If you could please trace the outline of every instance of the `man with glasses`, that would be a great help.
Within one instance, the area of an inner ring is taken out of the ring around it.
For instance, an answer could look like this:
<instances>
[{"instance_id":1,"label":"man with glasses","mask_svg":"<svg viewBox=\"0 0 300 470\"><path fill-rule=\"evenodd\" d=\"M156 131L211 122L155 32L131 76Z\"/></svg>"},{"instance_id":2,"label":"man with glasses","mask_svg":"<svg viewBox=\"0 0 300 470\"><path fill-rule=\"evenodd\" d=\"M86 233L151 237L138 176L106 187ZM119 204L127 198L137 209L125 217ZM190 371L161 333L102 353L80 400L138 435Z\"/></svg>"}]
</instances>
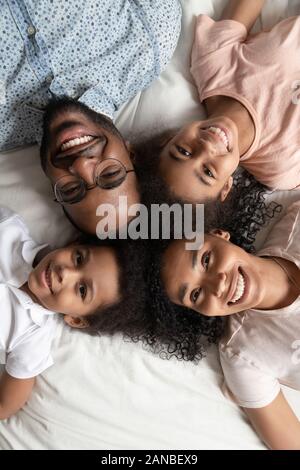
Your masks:
<instances>
[{"instance_id":1,"label":"man with glasses","mask_svg":"<svg viewBox=\"0 0 300 470\"><path fill-rule=\"evenodd\" d=\"M53 186L56 198L75 225L87 232L94 233L99 219L96 214L99 204L108 203L113 205L118 213L123 210L119 203L119 196L128 196L128 206L139 201L139 192L129 147L113 124L114 113L121 105L147 86L159 75L170 59L176 46L180 30L181 9L179 0L80 0L68 2L57 0L16 0L12 2L0 0L0 151L42 141L41 155L42 165ZM42 136L42 123L45 109L44 132Z\"/></svg>"},{"instance_id":2,"label":"man with glasses","mask_svg":"<svg viewBox=\"0 0 300 470\"><path fill-rule=\"evenodd\" d=\"M116 217L116 229L119 229L119 220L126 221L126 214L121 212L126 208L119 204L119 196L127 196L127 207L139 202L138 182L136 176L129 144L125 141L110 119L92 110L80 102L66 98L51 101L45 110L43 134L40 153L42 168L51 181L56 201L61 204L68 217L75 226L86 232L94 234L101 219L97 216L97 207L102 204L110 204L114 206Z\"/></svg>"}]
</instances>

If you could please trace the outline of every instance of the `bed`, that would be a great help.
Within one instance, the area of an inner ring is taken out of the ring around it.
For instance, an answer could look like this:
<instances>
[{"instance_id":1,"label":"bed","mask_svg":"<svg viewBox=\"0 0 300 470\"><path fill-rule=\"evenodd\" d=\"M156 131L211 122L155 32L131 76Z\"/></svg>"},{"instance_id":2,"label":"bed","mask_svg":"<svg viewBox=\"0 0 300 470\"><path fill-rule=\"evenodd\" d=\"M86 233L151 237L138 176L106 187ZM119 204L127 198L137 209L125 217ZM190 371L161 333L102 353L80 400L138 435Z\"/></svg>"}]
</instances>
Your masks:
<instances>
[{"instance_id":1,"label":"bed","mask_svg":"<svg viewBox=\"0 0 300 470\"><path fill-rule=\"evenodd\" d=\"M124 341L121 336L96 338L87 336L77 331L71 331L60 323L53 347L55 365L39 376L30 400L18 414L0 424L0 449L246 449L265 449L241 410L223 396L221 389L223 381L216 348L211 346L206 358L197 365L171 360L163 360L147 351L140 345ZM197 14L206 13L217 19L224 5L224 0L182 0L183 10L182 34L174 56L167 69L153 85L120 108L116 123L126 136L158 130L166 125L173 126L204 115L198 104L197 93L189 73L189 60L193 34L193 25ZM54 203L48 181L40 170L37 147L27 147L21 151L0 155L0 203L21 213L37 241L62 247L75 233L58 205ZM269 0L255 26L256 30L268 27L285 17L300 13L300 0ZM297 191L274 193L268 196L286 205L300 197ZM283 390L300 419L300 393L289 389ZM259 237L258 243L262 243L268 232L269 226Z\"/></svg>"}]
</instances>

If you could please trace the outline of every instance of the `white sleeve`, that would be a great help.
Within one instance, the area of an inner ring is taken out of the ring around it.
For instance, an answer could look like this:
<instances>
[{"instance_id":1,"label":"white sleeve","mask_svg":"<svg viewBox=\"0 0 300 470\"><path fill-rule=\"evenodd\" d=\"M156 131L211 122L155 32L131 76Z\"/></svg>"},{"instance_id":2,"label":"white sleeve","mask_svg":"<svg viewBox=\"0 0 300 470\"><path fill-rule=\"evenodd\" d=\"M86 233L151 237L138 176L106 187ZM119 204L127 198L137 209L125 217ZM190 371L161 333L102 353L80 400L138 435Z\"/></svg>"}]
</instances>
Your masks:
<instances>
[{"instance_id":1,"label":"white sleeve","mask_svg":"<svg viewBox=\"0 0 300 470\"><path fill-rule=\"evenodd\" d=\"M24 274L24 261L31 267L34 259L36 255L41 249L48 245L38 245L30 236L28 229L23 220L20 216L9 209L0 206L0 282L10 282L14 285L18 286L20 280L23 280Z\"/></svg>"},{"instance_id":2,"label":"white sleeve","mask_svg":"<svg viewBox=\"0 0 300 470\"><path fill-rule=\"evenodd\" d=\"M220 355L221 363L224 374L226 385L234 397L239 406L247 408L259 408L269 405L276 397L280 390L280 383L276 378L261 370L255 365L243 357L241 357L226 348L220 350Z\"/></svg>"},{"instance_id":3,"label":"white sleeve","mask_svg":"<svg viewBox=\"0 0 300 470\"><path fill-rule=\"evenodd\" d=\"M16 215L17 214L8 208L3 206L0 206L0 224L11 217Z\"/></svg>"},{"instance_id":4,"label":"white sleeve","mask_svg":"<svg viewBox=\"0 0 300 470\"><path fill-rule=\"evenodd\" d=\"M47 325L48 321L43 328L39 327L35 330L16 346L14 347L12 351L7 354L5 368L8 374L16 378L22 379L31 378L41 374L44 370L53 365L53 360L51 354L51 345L53 337L53 329L51 325Z\"/></svg>"}]
</instances>

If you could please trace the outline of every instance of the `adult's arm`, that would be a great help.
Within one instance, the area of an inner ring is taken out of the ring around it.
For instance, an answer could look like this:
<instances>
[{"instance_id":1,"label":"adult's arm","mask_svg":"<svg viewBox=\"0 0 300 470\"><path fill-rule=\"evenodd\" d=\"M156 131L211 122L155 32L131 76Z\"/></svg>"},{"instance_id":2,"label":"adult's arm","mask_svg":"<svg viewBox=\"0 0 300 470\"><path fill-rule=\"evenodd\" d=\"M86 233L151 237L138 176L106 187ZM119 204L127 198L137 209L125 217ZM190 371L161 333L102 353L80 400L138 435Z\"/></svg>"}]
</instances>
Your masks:
<instances>
[{"instance_id":1,"label":"adult's arm","mask_svg":"<svg viewBox=\"0 0 300 470\"><path fill-rule=\"evenodd\" d=\"M229 0L229 1L222 14L221 19L231 19L239 22L245 25L248 32L250 31L256 20L260 14L264 4L266 0Z\"/></svg>"},{"instance_id":2,"label":"adult's arm","mask_svg":"<svg viewBox=\"0 0 300 470\"><path fill-rule=\"evenodd\" d=\"M276 398L267 406L260 408L244 408L253 426L260 437L270 449L277 450L300 450L300 423L281 391Z\"/></svg>"},{"instance_id":3,"label":"adult's arm","mask_svg":"<svg viewBox=\"0 0 300 470\"><path fill-rule=\"evenodd\" d=\"M20 409L22 408L28 399L32 390L36 378L18 379L11 376L5 371L0 378L0 420L6 419L16 413Z\"/></svg>"}]
</instances>

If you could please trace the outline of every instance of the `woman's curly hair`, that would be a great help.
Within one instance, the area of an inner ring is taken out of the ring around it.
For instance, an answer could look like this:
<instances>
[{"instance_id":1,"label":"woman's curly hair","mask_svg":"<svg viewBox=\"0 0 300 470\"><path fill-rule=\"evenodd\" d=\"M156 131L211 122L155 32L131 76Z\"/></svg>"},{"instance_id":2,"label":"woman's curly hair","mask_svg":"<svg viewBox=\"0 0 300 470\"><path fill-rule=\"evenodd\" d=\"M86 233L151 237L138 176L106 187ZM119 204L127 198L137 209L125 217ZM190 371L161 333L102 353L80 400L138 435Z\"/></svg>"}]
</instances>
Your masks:
<instances>
[{"instance_id":1,"label":"woman's curly hair","mask_svg":"<svg viewBox=\"0 0 300 470\"><path fill-rule=\"evenodd\" d=\"M206 233L215 228L219 228L228 231L231 236L231 242L239 246L248 252L255 253L254 243L257 235L261 228L265 226L269 220L282 211L282 206L274 201L267 203L265 199L269 191L267 187L260 183L250 174L242 168L238 168L234 175L233 186L227 198L223 203L219 201L209 202L205 205L205 231Z\"/></svg>"},{"instance_id":2,"label":"woman's curly hair","mask_svg":"<svg viewBox=\"0 0 300 470\"><path fill-rule=\"evenodd\" d=\"M171 302L165 294L160 278L162 247L156 242L151 244L151 248L148 253L148 262L146 276L147 289L148 287L145 309L148 325L148 329L130 339L134 341L142 341L146 349L150 350L158 354L162 359L169 359L174 357L178 360L191 361L197 362L205 356L206 347L212 343L216 343L223 331L223 319L220 317L209 318L198 314L191 310L177 305Z\"/></svg>"},{"instance_id":3,"label":"woman's curly hair","mask_svg":"<svg viewBox=\"0 0 300 470\"><path fill-rule=\"evenodd\" d=\"M121 301L88 317L90 326L86 331L91 334L107 334L122 333L126 339L135 342L141 342L145 348L167 359L174 357L180 360L197 362L204 356L208 345L217 342L223 332L225 322L223 317L208 317L172 303L165 293L160 277L162 256L171 240L158 240L146 241L139 240L135 241L117 241L115 247L120 269L120 281ZM256 235L260 228L282 208L276 203L266 204L265 199L266 188L245 171L238 171L235 175L233 189L225 203L209 202L205 205L205 231L215 228L221 228L230 232L234 243L251 252ZM168 192L165 184L154 172L150 174L142 170L142 202L149 206L153 203L184 203Z\"/></svg>"},{"instance_id":4,"label":"woman's curly hair","mask_svg":"<svg viewBox=\"0 0 300 470\"><path fill-rule=\"evenodd\" d=\"M180 360L193 361L198 362L205 354L207 346L212 343L217 343L224 331L225 317L210 317L199 314L188 308L176 305L169 300L165 292L160 276L162 265L163 253L173 240L164 241L152 241L149 252L146 282L148 287L147 306L147 313L152 321L151 329L134 340L140 339L163 358L175 357ZM251 176L243 173L236 176L232 195L226 205L216 202L205 205L205 233L214 228L221 228L228 231L232 234L232 242L249 252L254 253L253 243L258 232L263 225L277 213L281 211L282 206L273 201L268 205L265 201L266 189Z\"/></svg>"},{"instance_id":5,"label":"woman's curly hair","mask_svg":"<svg viewBox=\"0 0 300 470\"><path fill-rule=\"evenodd\" d=\"M140 240L134 241L98 242L88 237L83 237L79 243L113 247L118 261L119 271L120 301L105 308L101 307L86 317L88 327L80 330L91 335L112 335L118 333L123 334L125 341L140 342L144 348L158 354L163 358L169 358L173 356L180 360L199 360L204 356L206 343L215 343L222 333L223 320L221 318L209 319L170 302L164 293L160 282L160 251L158 247L161 242L157 241L152 243Z\"/></svg>"},{"instance_id":6,"label":"woman's curly hair","mask_svg":"<svg viewBox=\"0 0 300 470\"><path fill-rule=\"evenodd\" d=\"M189 309L174 304L168 299L161 281L160 273L163 253L172 241L152 241L149 251L148 266L146 281L148 286L147 305L147 313L151 320L151 326L148 332L137 336L134 340L141 340L162 357L167 358L175 357L180 360L189 360L197 362L205 355L206 346L211 343L217 343L223 332L225 324L225 319L221 317L208 317L197 313ZM265 198L268 189L246 171L239 168L235 173L233 187L225 202L213 201L205 201L205 233L218 227L231 233L231 241L251 253L255 252L253 244L259 230L283 208L275 202L266 203ZM178 199L175 194L170 192L158 170L158 161L161 148L162 135L157 138L150 139L146 145L137 146L137 170L141 181L142 193L142 202L149 206L153 203L184 204L189 202Z\"/></svg>"}]
</instances>

